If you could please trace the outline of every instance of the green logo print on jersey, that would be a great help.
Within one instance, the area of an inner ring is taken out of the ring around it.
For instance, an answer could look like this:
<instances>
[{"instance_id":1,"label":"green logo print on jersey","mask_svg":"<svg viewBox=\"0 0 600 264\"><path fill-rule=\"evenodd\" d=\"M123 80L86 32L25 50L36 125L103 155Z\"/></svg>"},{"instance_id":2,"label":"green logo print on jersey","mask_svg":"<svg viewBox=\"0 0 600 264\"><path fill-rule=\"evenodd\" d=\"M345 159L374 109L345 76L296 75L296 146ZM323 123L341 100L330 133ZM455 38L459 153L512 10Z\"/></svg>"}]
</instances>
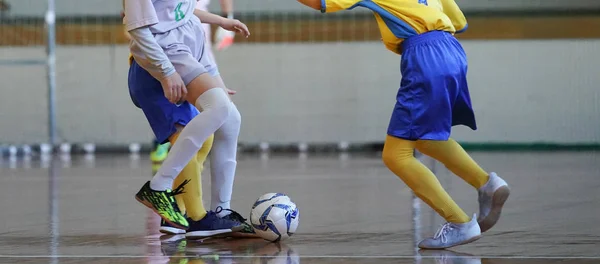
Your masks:
<instances>
[{"instance_id":1,"label":"green logo print on jersey","mask_svg":"<svg viewBox=\"0 0 600 264\"><path fill-rule=\"evenodd\" d=\"M182 7L183 2L180 2L176 7L174 10L175 15L175 19L176 21L180 21L185 18L185 14L181 9L181 5Z\"/></svg>"}]
</instances>

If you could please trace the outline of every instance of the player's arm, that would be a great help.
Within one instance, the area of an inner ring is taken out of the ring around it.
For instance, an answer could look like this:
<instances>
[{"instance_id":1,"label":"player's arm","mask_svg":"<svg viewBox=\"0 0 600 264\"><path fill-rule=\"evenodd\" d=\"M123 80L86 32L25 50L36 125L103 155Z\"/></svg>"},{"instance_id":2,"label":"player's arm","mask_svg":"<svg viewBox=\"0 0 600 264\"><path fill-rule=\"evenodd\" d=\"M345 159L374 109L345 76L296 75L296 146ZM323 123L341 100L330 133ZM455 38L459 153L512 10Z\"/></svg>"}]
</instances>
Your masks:
<instances>
[{"instance_id":1,"label":"player's arm","mask_svg":"<svg viewBox=\"0 0 600 264\"><path fill-rule=\"evenodd\" d=\"M235 36L234 32L226 30L221 27L218 27L215 34L215 44L216 48L220 51L224 50L228 48L233 44ZM234 13L233 4L233 0L221 0L220 2L221 6L222 16L230 19L234 19L233 11Z\"/></svg>"},{"instance_id":2,"label":"player's arm","mask_svg":"<svg viewBox=\"0 0 600 264\"><path fill-rule=\"evenodd\" d=\"M468 24L466 18L461 10L454 0L441 0L443 10L446 15L450 18L452 23L456 30L456 33L461 33L467 30L468 26Z\"/></svg>"},{"instance_id":3,"label":"player's arm","mask_svg":"<svg viewBox=\"0 0 600 264\"><path fill-rule=\"evenodd\" d=\"M337 11L349 9L362 0L297 0L298 2L314 9L319 10L323 13L337 12Z\"/></svg>"},{"instance_id":4,"label":"player's arm","mask_svg":"<svg viewBox=\"0 0 600 264\"><path fill-rule=\"evenodd\" d=\"M237 32L247 37L251 34L250 33L246 25L238 20L225 18L199 9L195 9L194 14L204 23L215 25L219 26L227 30Z\"/></svg>"},{"instance_id":5,"label":"player's arm","mask_svg":"<svg viewBox=\"0 0 600 264\"><path fill-rule=\"evenodd\" d=\"M194 15L195 15L200 19L202 23L205 23L215 25L219 25L223 24L226 19L220 16L199 9L195 9L194 11Z\"/></svg>"},{"instance_id":6,"label":"player's arm","mask_svg":"<svg viewBox=\"0 0 600 264\"><path fill-rule=\"evenodd\" d=\"M145 70L149 71L156 78L160 80L175 73L175 69L160 45L159 45L148 27L144 26L139 28L134 29L128 32L132 40L140 50L144 56L146 61L150 62L151 68Z\"/></svg>"},{"instance_id":7,"label":"player's arm","mask_svg":"<svg viewBox=\"0 0 600 264\"><path fill-rule=\"evenodd\" d=\"M154 37L149 28L151 26L159 22L151 0L124 0L124 10L123 14L126 31L133 42L136 43L144 57L145 60L149 62L151 68L145 69L155 77L160 80L175 73L174 67Z\"/></svg>"},{"instance_id":8,"label":"player's arm","mask_svg":"<svg viewBox=\"0 0 600 264\"><path fill-rule=\"evenodd\" d=\"M233 19L233 11L234 13L233 4L233 0L221 0L220 2L221 6L221 10L223 14L223 16L228 18Z\"/></svg>"}]
</instances>

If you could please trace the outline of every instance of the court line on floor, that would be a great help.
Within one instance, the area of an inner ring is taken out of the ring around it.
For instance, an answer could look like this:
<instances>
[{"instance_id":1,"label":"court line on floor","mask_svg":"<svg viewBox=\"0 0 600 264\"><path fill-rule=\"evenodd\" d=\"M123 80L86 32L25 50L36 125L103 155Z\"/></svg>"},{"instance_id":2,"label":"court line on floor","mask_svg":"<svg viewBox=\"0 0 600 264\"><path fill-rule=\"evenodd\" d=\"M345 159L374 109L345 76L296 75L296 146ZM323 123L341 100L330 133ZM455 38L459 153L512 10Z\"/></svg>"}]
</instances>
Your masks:
<instances>
[{"instance_id":1,"label":"court line on floor","mask_svg":"<svg viewBox=\"0 0 600 264\"><path fill-rule=\"evenodd\" d=\"M88 259L95 258L111 259L122 258L130 259L139 258L163 258L167 257L180 258L194 258L190 256L172 256L150 255L0 255L0 258L13 258L17 259L28 258L65 258L63 259L74 258ZM293 255L293 257L320 259L333 259L331 258L346 259L432 259L439 258L439 256L422 256L400 255L367 255L363 256L325 255ZM573 260L577 259L600 260L600 256L491 256L447 256L446 254L445 259L462 259L466 258L483 259L537 259L560 260ZM199 258L212 258L218 256L224 258L236 258L240 259L253 258L259 258L262 256L241 255L237 256L233 255L227 255L210 254L206 255L193 256ZM287 258L290 256L271 256L268 258Z\"/></svg>"}]
</instances>

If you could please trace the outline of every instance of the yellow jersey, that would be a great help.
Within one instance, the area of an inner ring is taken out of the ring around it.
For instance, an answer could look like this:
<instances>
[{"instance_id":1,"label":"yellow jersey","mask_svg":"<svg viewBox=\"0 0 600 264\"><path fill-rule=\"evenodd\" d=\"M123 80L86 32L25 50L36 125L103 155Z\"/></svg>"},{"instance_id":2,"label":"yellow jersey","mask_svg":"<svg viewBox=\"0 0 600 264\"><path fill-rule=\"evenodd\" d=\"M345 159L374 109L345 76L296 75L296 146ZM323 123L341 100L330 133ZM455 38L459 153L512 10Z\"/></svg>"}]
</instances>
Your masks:
<instances>
[{"instance_id":1,"label":"yellow jersey","mask_svg":"<svg viewBox=\"0 0 600 264\"><path fill-rule=\"evenodd\" d=\"M452 33L460 33L466 30L468 26L466 19L464 15L454 0L321 0L321 12L325 13L334 12L342 10L350 10L356 7L363 7L371 10L374 14L376 19L386 48L401 55L400 46L403 40L412 36L431 31L446 31Z\"/></svg>"}]
</instances>

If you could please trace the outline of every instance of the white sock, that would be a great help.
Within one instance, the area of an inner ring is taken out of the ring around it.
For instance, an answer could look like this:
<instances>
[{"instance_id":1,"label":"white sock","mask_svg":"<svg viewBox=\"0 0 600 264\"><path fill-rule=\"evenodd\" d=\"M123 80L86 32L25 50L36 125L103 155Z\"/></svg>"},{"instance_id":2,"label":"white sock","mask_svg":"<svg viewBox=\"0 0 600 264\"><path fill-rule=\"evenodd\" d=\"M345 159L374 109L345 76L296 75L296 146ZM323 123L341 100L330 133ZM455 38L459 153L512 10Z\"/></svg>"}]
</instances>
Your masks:
<instances>
[{"instance_id":1,"label":"white sock","mask_svg":"<svg viewBox=\"0 0 600 264\"><path fill-rule=\"evenodd\" d=\"M237 163L236 159L238 138L241 124L241 116L235 105L231 102L231 112L226 122L215 132L213 144L211 151L211 156L210 160L211 168L211 209L214 210L219 206L225 209L230 209L230 202L232 197L232 193ZM230 213L224 210L217 214L222 217Z\"/></svg>"},{"instance_id":2,"label":"white sock","mask_svg":"<svg viewBox=\"0 0 600 264\"><path fill-rule=\"evenodd\" d=\"M190 121L181 132L178 139L172 147L166 159L151 181L150 186L153 190L162 191L172 188L173 181L182 170L197 153L206 139L225 123L229 115L231 102L225 91L221 88L212 88L199 96L195 105L203 111Z\"/></svg>"}]
</instances>

